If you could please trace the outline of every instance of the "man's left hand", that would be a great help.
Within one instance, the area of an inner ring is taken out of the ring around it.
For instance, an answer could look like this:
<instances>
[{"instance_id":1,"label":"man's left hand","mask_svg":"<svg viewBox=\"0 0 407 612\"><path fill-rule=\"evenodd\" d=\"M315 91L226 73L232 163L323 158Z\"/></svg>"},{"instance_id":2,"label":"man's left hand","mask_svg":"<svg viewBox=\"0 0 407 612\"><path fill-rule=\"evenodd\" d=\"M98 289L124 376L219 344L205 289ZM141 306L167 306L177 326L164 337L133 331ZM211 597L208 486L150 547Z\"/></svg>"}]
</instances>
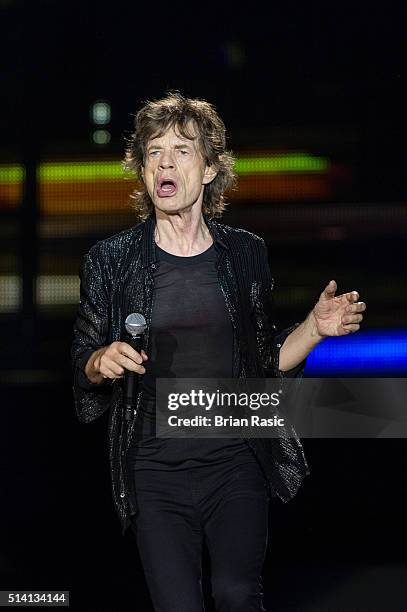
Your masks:
<instances>
[{"instance_id":1,"label":"man's left hand","mask_svg":"<svg viewBox=\"0 0 407 612\"><path fill-rule=\"evenodd\" d=\"M363 317L362 313L366 308L366 303L358 301L359 293L355 291L336 296L337 284L335 280L331 280L322 292L318 301L312 310L317 332L320 336L341 336L358 331Z\"/></svg>"}]
</instances>

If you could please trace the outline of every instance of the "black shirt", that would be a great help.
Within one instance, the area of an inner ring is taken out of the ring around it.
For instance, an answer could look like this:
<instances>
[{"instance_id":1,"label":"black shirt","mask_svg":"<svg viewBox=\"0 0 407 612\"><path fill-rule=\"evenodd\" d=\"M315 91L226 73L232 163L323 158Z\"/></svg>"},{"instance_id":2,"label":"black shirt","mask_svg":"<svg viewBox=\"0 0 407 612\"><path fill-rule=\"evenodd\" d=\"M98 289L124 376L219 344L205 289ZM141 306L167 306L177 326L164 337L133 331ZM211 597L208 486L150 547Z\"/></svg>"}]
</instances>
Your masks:
<instances>
[{"instance_id":1,"label":"black shirt","mask_svg":"<svg viewBox=\"0 0 407 612\"><path fill-rule=\"evenodd\" d=\"M199 255L185 257L172 255L156 245L159 263L154 275L155 285L151 329L151 353L144 365L146 372L142 378L143 392L143 401L138 415L133 438L127 457L129 465L137 469L159 469L163 470L182 469L212 463L221 463L232 458L238 463L256 460L247 442L239 438L155 438L155 378L165 377L192 378L232 377L233 330L217 275L216 262L216 251L213 245Z\"/></svg>"}]
</instances>

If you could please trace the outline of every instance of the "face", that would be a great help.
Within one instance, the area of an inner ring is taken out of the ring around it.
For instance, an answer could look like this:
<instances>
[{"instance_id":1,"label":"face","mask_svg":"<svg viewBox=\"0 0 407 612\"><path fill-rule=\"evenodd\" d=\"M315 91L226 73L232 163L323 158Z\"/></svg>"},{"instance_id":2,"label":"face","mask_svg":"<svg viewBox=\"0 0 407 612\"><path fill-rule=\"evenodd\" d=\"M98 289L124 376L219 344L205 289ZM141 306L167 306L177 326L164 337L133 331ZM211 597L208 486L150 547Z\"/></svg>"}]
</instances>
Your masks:
<instances>
[{"instance_id":1,"label":"face","mask_svg":"<svg viewBox=\"0 0 407 612\"><path fill-rule=\"evenodd\" d=\"M147 190L156 209L169 214L186 210L194 206L202 206L204 186L212 181L216 175L216 171L211 167L206 165L200 152L197 135L194 139L186 139L173 128L169 128L162 136L153 138L147 143L145 163L142 173Z\"/></svg>"}]
</instances>

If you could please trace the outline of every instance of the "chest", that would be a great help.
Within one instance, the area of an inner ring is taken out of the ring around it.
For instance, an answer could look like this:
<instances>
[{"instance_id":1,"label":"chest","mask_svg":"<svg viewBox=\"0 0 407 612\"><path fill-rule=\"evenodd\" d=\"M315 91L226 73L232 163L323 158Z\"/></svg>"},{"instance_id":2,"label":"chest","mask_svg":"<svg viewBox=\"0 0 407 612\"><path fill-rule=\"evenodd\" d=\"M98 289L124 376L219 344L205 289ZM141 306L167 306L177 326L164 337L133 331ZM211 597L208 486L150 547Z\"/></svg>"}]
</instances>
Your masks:
<instances>
[{"instance_id":1,"label":"chest","mask_svg":"<svg viewBox=\"0 0 407 612\"><path fill-rule=\"evenodd\" d=\"M112 290L111 310L110 314L113 332L112 341L125 338L124 322L129 313L138 312L144 315L147 323L146 338L148 340L155 303L158 297L165 297L174 310L185 317L188 300L183 298L190 296L194 303L202 305L201 312L207 307L224 307L238 336L244 336L250 318L251 308L251 277L247 269L244 275L233 254L224 252L216 259L216 265L205 270L192 270L185 275L180 273L169 275L167 269L157 262L143 268L139 263L127 266L121 273Z\"/></svg>"}]
</instances>

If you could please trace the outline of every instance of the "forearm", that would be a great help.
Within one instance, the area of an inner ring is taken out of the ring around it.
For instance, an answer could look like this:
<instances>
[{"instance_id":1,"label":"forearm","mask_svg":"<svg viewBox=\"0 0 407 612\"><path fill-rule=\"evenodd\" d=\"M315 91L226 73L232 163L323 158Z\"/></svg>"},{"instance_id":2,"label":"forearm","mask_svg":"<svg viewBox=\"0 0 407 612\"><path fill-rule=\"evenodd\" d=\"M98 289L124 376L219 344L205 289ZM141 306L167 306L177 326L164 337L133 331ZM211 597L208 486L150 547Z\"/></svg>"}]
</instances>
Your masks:
<instances>
[{"instance_id":1,"label":"forearm","mask_svg":"<svg viewBox=\"0 0 407 612\"><path fill-rule=\"evenodd\" d=\"M292 332L286 338L280 350L279 361L279 370L284 371L292 369L302 362L315 347L325 338L318 333L313 312L312 310L303 322Z\"/></svg>"},{"instance_id":2,"label":"forearm","mask_svg":"<svg viewBox=\"0 0 407 612\"><path fill-rule=\"evenodd\" d=\"M99 365L100 361L99 358L104 349L104 347L97 350L91 355L86 364L84 370L87 377L91 383L96 384L100 384L105 380L99 370Z\"/></svg>"}]
</instances>

